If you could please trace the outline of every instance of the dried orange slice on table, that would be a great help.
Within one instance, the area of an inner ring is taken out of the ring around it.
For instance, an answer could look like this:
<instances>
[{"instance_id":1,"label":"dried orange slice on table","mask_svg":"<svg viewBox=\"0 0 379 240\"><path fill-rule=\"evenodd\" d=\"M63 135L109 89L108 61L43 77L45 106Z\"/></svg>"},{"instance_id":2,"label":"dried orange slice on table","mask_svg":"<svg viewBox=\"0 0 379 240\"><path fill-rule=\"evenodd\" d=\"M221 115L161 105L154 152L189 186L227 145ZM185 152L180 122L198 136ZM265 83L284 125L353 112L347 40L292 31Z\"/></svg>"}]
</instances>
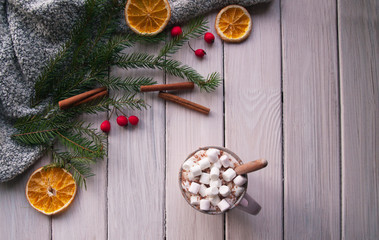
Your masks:
<instances>
[{"instance_id":1,"label":"dried orange slice on table","mask_svg":"<svg viewBox=\"0 0 379 240\"><path fill-rule=\"evenodd\" d=\"M46 168L46 170L42 167L38 169L30 176L26 186L26 197L31 206L41 213L48 215L52 215L60 212L67 208L71 203L75 197L77 187L74 179L69 172L62 168L56 167Z\"/></svg>"},{"instance_id":2,"label":"dried orange slice on table","mask_svg":"<svg viewBox=\"0 0 379 240\"><path fill-rule=\"evenodd\" d=\"M252 26L252 21L249 13L244 7L237 5L229 5L221 10L216 17L215 26L217 34L219 35L221 39L227 42L240 42L246 39L250 34Z\"/></svg>"},{"instance_id":3,"label":"dried orange slice on table","mask_svg":"<svg viewBox=\"0 0 379 240\"><path fill-rule=\"evenodd\" d=\"M167 0L128 0L125 9L125 17L127 25L136 33L142 35L155 35L163 31L170 19L171 15L171 11L170 6Z\"/></svg>"}]
</instances>

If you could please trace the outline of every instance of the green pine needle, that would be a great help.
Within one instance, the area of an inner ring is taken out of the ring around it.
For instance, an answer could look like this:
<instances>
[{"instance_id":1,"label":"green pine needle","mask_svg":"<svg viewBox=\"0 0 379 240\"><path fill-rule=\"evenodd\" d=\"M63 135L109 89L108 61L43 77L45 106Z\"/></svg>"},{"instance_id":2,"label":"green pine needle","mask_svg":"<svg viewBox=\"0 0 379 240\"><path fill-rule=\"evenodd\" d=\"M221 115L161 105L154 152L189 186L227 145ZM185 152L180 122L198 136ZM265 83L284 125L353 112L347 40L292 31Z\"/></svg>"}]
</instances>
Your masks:
<instances>
[{"instance_id":1,"label":"green pine needle","mask_svg":"<svg viewBox=\"0 0 379 240\"><path fill-rule=\"evenodd\" d=\"M104 153L104 149L102 145L96 144L91 141L87 138L83 136L79 133L66 132L62 133L58 131L57 136L60 142L66 147L70 149L80 155L86 157L102 157Z\"/></svg>"},{"instance_id":2,"label":"green pine needle","mask_svg":"<svg viewBox=\"0 0 379 240\"><path fill-rule=\"evenodd\" d=\"M201 36L206 33L208 29L207 25L208 23L207 19L206 19L202 17L198 17L189 22L187 26L183 28L183 33L165 44L165 46L161 49L159 55L158 53L157 59L160 59L165 56L169 56L175 54L185 43L191 39L195 39Z\"/></svg>"},{"instance_id":3,"label":"green pine needle","mask_svg":"<svg viewBox=\"0 0 379 240\"><path fill-rule=\"evenodd\" d=\"M101 81L100 82L109 89L119 91L119 90L123 90L127 92L139 92L141 86L150 85L152 85L158 83L152 79L154 78L148 77L131 77L129 76L124 78L116 77L110 77L109 79Z\"/></svg>"},{"instance_id":4,"label":"green pine needle","mask_svg":"<svg viewBox=\"0 0 379 240\"><path fill-rule=\"evenodd\" d=\"M85 189L87 189L86 183L86 179L92 176L94 176L94 174L92 173L90 165L84 162L77 158L73 158L70 162L66 163L65 168L72 173L73 177L80 187L82 187L84 184Z\"/></svg>"},{"instance_id":5,"label":"green pine needle","mask_svg":"<svg viewBox=\"0 0 379 240\"><path fill-rule=\"evenodd\" d=\"M171 75L182 78L193 82L199 86L199 87L207 92L210 92L214 90L220 85L222 81L218 73L213 73L208 76L210 77L206 79L202 76L195 70L189 66L185 65L178 61L173 59L156 59L154 55L152 55L145 53L132 53L121 56L112 63L121 68L127 69L140 68L153 69L157 69L162 70Z\"/></svg>"}]
</instances>

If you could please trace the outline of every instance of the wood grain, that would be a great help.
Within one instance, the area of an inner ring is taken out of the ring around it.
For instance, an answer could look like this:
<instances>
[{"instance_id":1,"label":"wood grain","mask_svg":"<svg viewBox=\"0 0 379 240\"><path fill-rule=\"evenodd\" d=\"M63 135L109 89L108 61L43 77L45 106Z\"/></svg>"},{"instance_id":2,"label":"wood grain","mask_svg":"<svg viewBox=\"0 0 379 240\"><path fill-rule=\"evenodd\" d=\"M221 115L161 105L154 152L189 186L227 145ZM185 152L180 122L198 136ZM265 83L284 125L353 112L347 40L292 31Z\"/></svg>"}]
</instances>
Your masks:
<instances>
[{"instance_id":1,"label":"wood grain","mask_svg":"<svg viewBox=\"0 0 379 240\"><path fill-rule=\"evenodd\" d=\"M87 179L87 190L83 187L78 189L75 199L69 208L61 214L52 216L52 239L56 240L65 239L106 239L107 233L107 158L92 165L92 171L96 175ZM81 120L95 124L92 126L101 132L100 127L101 122L106 119L107 113L103 113L95 115L90 115L80 116Z\"/></svg>"},{"instance_id":2,"label":"wood grain","mask_svg":"<svg viewBox=\"0 0 379 240\"><path fill-rule=\"evenodd\" d=\"M342 233L343 239L378 239L379 233L379 116L379 2L375 0L356 1L352 0L338 1L339 37L341 96L342 130L342 215Z\"/></svg>"},{"instance_id":3,"label":"wood grain","mask_svg":"<svg viewBox=\"0 0 379 240\"><path fill-rule=\"evenodd\" d=\"M130 125L126 127L121 127L116 124L116 116L115 113L111 119L112 128L109 137L108 196L108 226L109 230L108 235L108 239L161 239L164 235L164 198L165 176L165 106L157 96L157 93L144 93L144 98L147 104L151 105L147 110L139 111L124 110L125 114L138 116L140 120L137 126ZM111 73L116 76L152 76L159 83L163 83L163 79L164 73L160 71L149 71L145 70L137 71L126 71L114 68ZM157 46L145 46L141 45L133 48L133 52L142 51L153 53L157 52Z\"/></svg>"},{"instance_id":4,"label":"wood grain","mask_svg":"<svg viewBox=\"0 0 379 240\"><path fill-rule=\"evenodd\" d=\"M226 147L235 152L245 162L261 158L267 159L268 165L265 169L249 174L248 194L252 196L262 207L261 211L256 217L236 209L227 214L226 224L227 239L282 239L282 165L281 90L281 64L280 59L281 55L280 40L280 16L279 1L275 1L268 5L258 5L250 8L253 24L253 29L251 34L245 42L238 44L224 44L225 86L225 137Z\"/></svg>"},{"instance_id":5,"label":"wood grain","mask_svg":"<svg viewBox=\"0 0 379 240\"><path fill-rule=\"evenodd\" d=\"M25 189L29 176L37 169L49 163L50 158L46 156L39 160L25 172L9 182L1 183L0 188L0 239L24 239L27 237L30 239L50 239L51 231L51 218L37 211L30 206L25 195Z\"/></svg>"},{"instance_id":6,"label":"wood grain","mask_svg":"<svg viewBox=\"0 0 379 240\"><path fill-rule=\"evenodd\" d=\"M178 93L179 96L208 107L212 110L208 116L189 110L170 102L166 104L167 108L166 113L166 183L166 233L167 239L209 239L222 239L224 234L223 216L214 216L208 215L198 212L189 206L181 194L178 181L178 175L180 167L188 155L199 147L212 145L219 146L223 146L223 96L222 85L216 91L211 93L199 92L198 87L193 91L185 93ZM198 59L194 54L189 47L185 46L173 57L193 67L205 76L210 73L215 71L222 72L222 42L217 38L213 45L209 45L202 39L191 41L192 48L202 48L208 53L204 59ZM212 14L208 18L210 22L210 31L216 35L213 25L216 14ZM171 76L167 76L167 83L184 81Z\"/></svg>"},{"instance_id":7,"label":"wood grain","mask_svg":"<svg viewBox=\"0 0 379 240\"><path fill-rule=\"evenodd\" d=\"M282 0L282 11L283 84L284 100L283 116L284 124L284 239L340 239L340 152L338 68L337 51L336 2L325 0L318 1Z\"/></svg>"}]
</instances>

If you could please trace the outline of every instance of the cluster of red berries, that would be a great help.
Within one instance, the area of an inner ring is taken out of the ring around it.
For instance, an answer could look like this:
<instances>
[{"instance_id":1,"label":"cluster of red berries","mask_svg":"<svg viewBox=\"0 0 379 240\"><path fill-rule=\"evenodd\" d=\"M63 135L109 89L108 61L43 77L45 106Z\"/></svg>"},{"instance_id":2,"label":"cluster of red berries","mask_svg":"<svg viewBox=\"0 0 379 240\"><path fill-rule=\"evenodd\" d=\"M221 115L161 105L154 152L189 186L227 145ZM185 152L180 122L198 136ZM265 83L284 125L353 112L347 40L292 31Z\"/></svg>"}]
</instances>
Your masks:
<instances>
[{"instance_id":1,"label":"cluster of red berries","mask_svg":"<svg viewBox=\"0 0 379 240\"><path fill-rule=\"evenodd\" d=\"M130 116L129 119L125 116L122 115L117 117L116 121L118 125L123 127L128 125L128 121L131 125L137 125L139 121L138 117L136 116ZM111 128L111 125L109 121L110 120L106 120L101 123L100 128L102 131L107 133L109 132Z\"/></svg>"},{"instance_id":2,"label":"cluster of red berries","mask_svg":"<svg viewBox=\"0 0 379 240\"><path fill-rule=\"evenodd\" d=\"M174 26L171 31L171 35L172 37L176 37L182 34L183 33L181 27L179 26ZM214 42L215 38L215 37L212 33L208 32L204 34L204 39L207 43L211 44ZM189 44L189 46L193 52L194 52L196 56L200 58L204 57L205 54L206 56L206 52L202 49L200 49L194 50Z\"/></svg>"}]
</instances>

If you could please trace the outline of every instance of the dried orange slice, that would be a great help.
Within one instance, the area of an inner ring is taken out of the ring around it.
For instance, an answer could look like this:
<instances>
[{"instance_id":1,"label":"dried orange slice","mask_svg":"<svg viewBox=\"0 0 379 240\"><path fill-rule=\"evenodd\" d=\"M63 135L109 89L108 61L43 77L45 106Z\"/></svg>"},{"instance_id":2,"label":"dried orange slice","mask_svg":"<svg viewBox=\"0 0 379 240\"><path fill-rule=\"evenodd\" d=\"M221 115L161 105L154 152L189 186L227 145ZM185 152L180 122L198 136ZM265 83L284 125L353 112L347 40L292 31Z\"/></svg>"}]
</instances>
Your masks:
<instances>
[{"instance_id":1,"label":"dried orange slice","mask_svg":"<svg viewBox=\"0 0 379 240\"><path fill-rule=\"evenodd\" d=\"M26 185L26 197L31 206L41 213L48 215L52 215L60 212L68 207L71 203L75 197L77 188L75 181L70 173L63 168L55 167L44 169L41 167L34 172L30 177Z\"/></svg>"},{"instance_id":2,"label":"dried orange slice","mask_svg":"<svg viewBox=\"0 0 379 240\"><path fill-rule=\"evenodd\" d=\"M170 6L167 0L128 0L125 9L125 17L127 25L136 33L142 35L155 35L161 32L165 27L169 21L171 16L171 11Z\"/></svg>"},{"instance_id":3,"label":"dried orange slice","mask_svg":"<svg viewBox=\"0 0 379 240\"><path fill-rule=\"evenodd\" d=\"M216 17L215 25L216 31L220 38L227 42L240 42L246 39L250 34L252 26L252 21L249 13L244 7L237 5L229 5L221 10Z\"/></svg>"}]
</instances>

